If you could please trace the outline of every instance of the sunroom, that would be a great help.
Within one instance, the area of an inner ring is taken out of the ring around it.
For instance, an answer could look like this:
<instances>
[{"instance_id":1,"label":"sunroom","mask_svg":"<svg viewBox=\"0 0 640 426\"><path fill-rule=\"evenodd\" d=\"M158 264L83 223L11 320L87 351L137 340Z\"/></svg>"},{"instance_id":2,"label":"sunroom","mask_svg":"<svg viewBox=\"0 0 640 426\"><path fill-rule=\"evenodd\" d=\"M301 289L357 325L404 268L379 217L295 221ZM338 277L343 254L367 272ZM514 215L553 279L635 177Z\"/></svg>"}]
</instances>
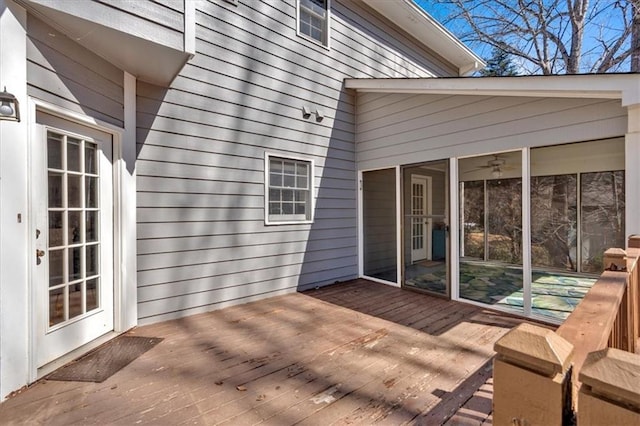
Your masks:
<instances>
[{"instance_id":1,"label":"sunroom","mask_svg":"<svg viewBox=\"0 0 640 426\"><path fill-rule=\"evenodd\" d=\"M345 85L357 92L357 127L356 148L359 177L359 207L360 275L369 279L555 323L562 322L577 305L603 270L602 256L607 247L625 247L627 236L639 231L640 221L634 213L640 203L638 191L632 190L640 181L635 159L640 159L640 133L639 76L629 74L494 78L408 79L351 79Z\"/></svg>"}]
</instances>

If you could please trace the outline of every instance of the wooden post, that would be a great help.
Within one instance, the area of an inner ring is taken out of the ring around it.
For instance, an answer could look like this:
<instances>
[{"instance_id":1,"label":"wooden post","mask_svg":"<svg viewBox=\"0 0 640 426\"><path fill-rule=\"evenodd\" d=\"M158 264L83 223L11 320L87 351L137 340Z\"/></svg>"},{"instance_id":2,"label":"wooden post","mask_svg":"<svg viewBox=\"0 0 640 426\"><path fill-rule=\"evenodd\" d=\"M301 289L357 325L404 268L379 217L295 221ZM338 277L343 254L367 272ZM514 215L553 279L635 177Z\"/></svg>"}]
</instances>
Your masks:
<instances>
[{"instance_id":1,"label":"wooden post","mask_svg":"<svg viewBox=\"0 0 640 426\"><path fill-rule=\"evenodd\" d=\"M633 248L640 248L640 235L630 235L628 239L628 247Z\"/></svg>"},{"instance_id":2,"label":"wooden post","mask_svg":"<svg viewBox=\"0 0 640 426\"><path fill-rule=\"evenodd\" d=\"M582 383L578 398L578 426L599 425L640 425L640 355L627 352L612 348L608 348L603 350L590 353L587 357L580 373L579 378Z\"/></svg>"},{"instance_id":3,"label":"wooden post","mask_svg":"<svg viewBox=\"0 0 640 426\"><path fill-rule=\"evenodd\" d=\"M498 426L507 425L542 425L549 426L563 424L563 416L571 415L570 366L572 358L573 346L551 330L530 324L523 323L510 331L497 341L494 348L497 353L494 363L493 423Z\"/></svg>"},{"instance_id":4,"label":"wooden post","mask_svg":"<svg viewBox=\"0 0 640 426\"><path fill-rule=\"evenodd\" d=\"M627 264L626 253L623 249L617 248L611 248L606 250L604 254L604 269L612 271L627 271Z\"/></svg>"}]
</instances>

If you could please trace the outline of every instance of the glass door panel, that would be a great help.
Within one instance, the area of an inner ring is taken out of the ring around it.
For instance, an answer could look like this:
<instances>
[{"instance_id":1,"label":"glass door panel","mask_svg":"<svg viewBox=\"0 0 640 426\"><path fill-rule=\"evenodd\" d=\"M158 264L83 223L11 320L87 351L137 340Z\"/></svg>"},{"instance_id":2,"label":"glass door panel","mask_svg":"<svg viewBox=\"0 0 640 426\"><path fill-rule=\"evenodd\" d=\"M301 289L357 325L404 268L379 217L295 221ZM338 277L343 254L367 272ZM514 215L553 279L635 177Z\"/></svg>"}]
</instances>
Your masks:
<instances>
[{"instance_id":1,"label":"glass door panel","mask_svg":"<svg viewBox=\"0 0 640 426\"><path fill-rule=\"evenodd\" d=\"M521 151L474 157L459 160L459 219L460 239L459 290L460 298L496 306L521 313L523 309L522 230L522 194Z\"/></svg>"},{"instance_id":2,"label":"glass door panel","mask_svg":"<svg viewBox=\"0 0 640 426\"><path fill-rule=\"evenodd\" d=\"M448 161L436 161L418 165L414 165L403 168L403 209L404 224L403 229L404 286L446 296L449 296L448 261L448 234L447 230L448 210Z\"/></svg>"},{"instance_id":3,"label":"glass door panel","mask_svg":"<svg viewBox=\"0 0 640 426\"><path fill-rule=\"evenodd\" d=\"M396 189L396 169L390 169L362 172L363 232L363 275L397 284L397 250Z\"/></svg>"}]
</instances>

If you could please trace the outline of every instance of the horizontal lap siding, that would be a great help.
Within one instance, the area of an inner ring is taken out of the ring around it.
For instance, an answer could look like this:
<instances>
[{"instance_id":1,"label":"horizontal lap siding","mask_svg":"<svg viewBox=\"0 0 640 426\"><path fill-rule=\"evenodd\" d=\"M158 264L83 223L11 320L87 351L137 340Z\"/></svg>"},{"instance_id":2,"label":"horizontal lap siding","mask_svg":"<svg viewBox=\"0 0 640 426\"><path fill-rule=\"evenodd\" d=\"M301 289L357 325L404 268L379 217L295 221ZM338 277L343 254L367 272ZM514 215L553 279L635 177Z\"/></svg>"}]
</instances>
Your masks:
<instances>
[{"instance_id":1,"label":"horizontal lap siding","mask_svg":"<svg viewBox=\"0 0 640 426\"><path fill-rule=\"evenodd\" d=\"M102 26L110 28L181 51L184 47L184 0L172 0L168 1L160 0L151 1L131 0L30 0L36 5L41 5L51 9L71 15Z\"/></svg>"},{"instance_id":2,"label":"horizontal lap siding","mask_svg":"<svg viewBox=\"0 0 640 426\"><path fill-rule=\"evenodd\" d=\"M79 45L34 16L29 15L27 20L28 30L27 53L27 78L29 95L66 109L91 116L119 127L123 127L123 72L116 67Z\"/></svg>"},{"instance_id":3,"label":"horizontal lap siding","mask_svg":"<svg viewBox=\"0 0 640 426\"><path fill-rule=\"evenodd\" d=\"M359 113L357 151L358 168L365 170L375 168L520 148L576 142L622 136L626 130L626 111L620 105L620 101L597 99L558 99L511 97L424 95L365 93L358 96L358 109Z\"/></svg>"},{"instance_id":4,"label":"horizontal lap siding","mask_svg":"<svg viewBox=\"0 0 640 426\"><path fill-rule=\"evenodd\" d=\"M143 323L181 316L355 277L357 272L356 179L354 143L354 95L343 88L343 78L450 75L454 68L425 50L377 14L355 1L332 1L332 41L328 50L296 35L296 1L241 1L236 7L222 0L198 1L196 11L196 53L168 89L138 82L138 140L137 185L139 318ZM264 221L264 151L282 155L314 159L315 220L313 224L265 226ZM325 113L323 121L301 117L303 104Z\"/></svg>"}]
</instances>

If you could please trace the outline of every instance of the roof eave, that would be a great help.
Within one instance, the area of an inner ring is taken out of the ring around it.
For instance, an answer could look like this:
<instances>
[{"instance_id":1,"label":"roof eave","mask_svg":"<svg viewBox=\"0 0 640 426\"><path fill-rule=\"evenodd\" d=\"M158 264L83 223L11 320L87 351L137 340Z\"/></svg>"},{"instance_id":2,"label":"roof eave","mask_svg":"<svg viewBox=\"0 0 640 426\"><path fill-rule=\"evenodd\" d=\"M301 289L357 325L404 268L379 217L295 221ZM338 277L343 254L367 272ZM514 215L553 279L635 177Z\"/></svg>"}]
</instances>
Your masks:
<instances>
[{"instance_id":1,"label":"roof eave","mask_svg":"<svg viewBox=\"0 0 640 426\"><path fill-rule=\"evenodd\" d=\"M460 76L470 75L486 66L485 62L443 26L411 0L362 0L368 5L379 12L407 32L424 45L435 52L456 67Z\"/></svg>"},{"instance_id":2,"label":"roof eave","mask_svg":"<svg viewBox=\"0 0 640 426\"><path fill-rule=\"evenodd\" d=\"M417 94L440 94L463 95L543 97L556 98L587 98L620 99L623 106L640 104L640 74L587 74L581 75L494 77L464 78L416 78L394 79L345 79L345 87L361 92L409 93Z\"/></svg>"}]
</instances>

